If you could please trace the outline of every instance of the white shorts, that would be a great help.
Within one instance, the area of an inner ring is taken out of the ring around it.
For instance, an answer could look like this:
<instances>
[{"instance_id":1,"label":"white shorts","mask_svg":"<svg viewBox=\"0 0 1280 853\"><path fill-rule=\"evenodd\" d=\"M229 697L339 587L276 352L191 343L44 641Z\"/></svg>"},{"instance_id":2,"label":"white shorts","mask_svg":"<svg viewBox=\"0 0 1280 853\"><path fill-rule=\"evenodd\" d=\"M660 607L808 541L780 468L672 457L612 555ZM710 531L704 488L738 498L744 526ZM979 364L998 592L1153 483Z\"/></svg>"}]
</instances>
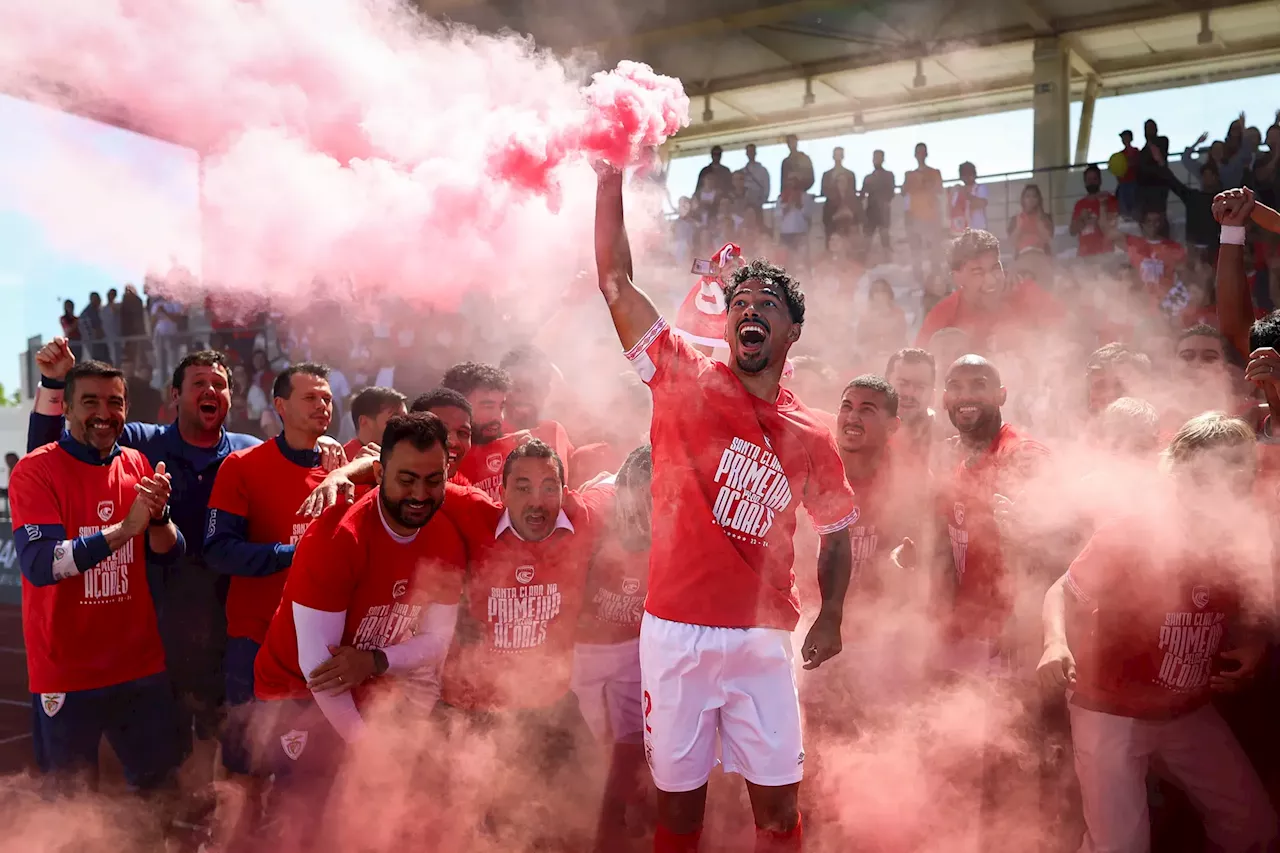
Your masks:
<instances>
[{"instance_id":1,"label":"white shorts","mask_svg":"<svg viewBox=\"0 0 1280 853\"><path fill-rule=\"evenodd\" d=\"M640 743L643 724L639 654L639 638L615 644L576 644L574 648L571 682L571 687L578 699L580 712L594 735L601 741L620 743Z\"/></svg>"},{"instance_id":2,"label":"white shorts","mask_svg":"<svg viewBox=\"0 0 1280 853\"><path fill-rule=\"evenodd\" d=\"M665 792L694 791L706 783L717 759L717 745L726 772L741 774L749 782L763 786L785 786L802 780L804 758L799 700L790 631L764 628L719 628L667 621L645 613L641 624L640 656L645 722L644 747L656 787Z\"/></svg>"}]
</instances>

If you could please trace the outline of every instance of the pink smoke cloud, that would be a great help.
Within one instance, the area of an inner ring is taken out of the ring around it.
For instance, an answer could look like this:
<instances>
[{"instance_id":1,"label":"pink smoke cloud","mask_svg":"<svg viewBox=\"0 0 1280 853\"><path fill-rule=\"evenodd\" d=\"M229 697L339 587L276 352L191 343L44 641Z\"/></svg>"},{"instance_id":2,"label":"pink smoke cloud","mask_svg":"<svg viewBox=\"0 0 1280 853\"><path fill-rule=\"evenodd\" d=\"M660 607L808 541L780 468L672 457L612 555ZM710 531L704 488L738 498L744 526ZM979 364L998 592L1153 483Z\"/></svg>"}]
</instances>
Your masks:
<instances>
[{"instance_id":1,"label":"pink smoke cloud","mask_svg":"<svg viewBox=\"0 0 1280 853\"><path fill-rule=\"evenodd\" d=\"M307 299L317 281L448 304L470 287L493 287L512 278L514 267L539 272L523 286L557 292L578 271L589 236L593 184L586 163L597 158L629 166L687 122L688 101L679 83L635 62L595 76L584 89L585 71L513 35L494 36L425 20L388 0L205 2L201 0L117 0L86 5L66 0L20 0L8 5L0 45L0 88L38 101L113 121L203 153L203 280L234 294L269 295L281 309ZM146 225L163 219L139 178L132 187L115 178L111 186L118 222L134 220L134 199L147 201L128 253L156 270L167 270L174 255L172 230ZM79 151L74 177L52 160L27 176L47 197L34 212L54 231L59 197L94 173L100 154Z\"/></svg>"}]
</instances>

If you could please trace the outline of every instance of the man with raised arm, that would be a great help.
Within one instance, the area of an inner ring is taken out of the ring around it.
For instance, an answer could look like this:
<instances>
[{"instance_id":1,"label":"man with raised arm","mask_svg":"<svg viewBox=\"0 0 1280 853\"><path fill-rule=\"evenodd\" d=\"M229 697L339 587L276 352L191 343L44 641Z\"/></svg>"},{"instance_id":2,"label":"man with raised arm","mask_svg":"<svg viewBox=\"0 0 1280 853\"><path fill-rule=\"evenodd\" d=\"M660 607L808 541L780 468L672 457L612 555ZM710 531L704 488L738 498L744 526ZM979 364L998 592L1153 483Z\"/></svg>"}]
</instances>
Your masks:
<instances>
[{"instance_id":1,"label":"man with raised arm","mask_svg":"<svg viewBox=\"0 0 1280 853\"><path fill-rule=\"evenodd\" d=\"M801 826L797 795L804 760L799 703L789 635L799 620L799 605L792 562L797 503L804 503L822 539L817 568L823 606L801 649L808 669L839 653L843 603L852 567L847 529L855 507L834 440L813 414L779 383L789 349L800 338L805 306L803 293L785 271L760 259L738 270L726 291L729 364L714 363L674 334L646 295L635 286L624 221L621 173L602 165L598 185L595 230L599 284L628 358L652 393L653 499L664 510L653 518L650 578L640 639L646 753L660 797L654 851L695 851L701 831L708 778L719 749L726 770L744 775L754 810L758 850L800 850Z\"/></svg>"}]
</instances>

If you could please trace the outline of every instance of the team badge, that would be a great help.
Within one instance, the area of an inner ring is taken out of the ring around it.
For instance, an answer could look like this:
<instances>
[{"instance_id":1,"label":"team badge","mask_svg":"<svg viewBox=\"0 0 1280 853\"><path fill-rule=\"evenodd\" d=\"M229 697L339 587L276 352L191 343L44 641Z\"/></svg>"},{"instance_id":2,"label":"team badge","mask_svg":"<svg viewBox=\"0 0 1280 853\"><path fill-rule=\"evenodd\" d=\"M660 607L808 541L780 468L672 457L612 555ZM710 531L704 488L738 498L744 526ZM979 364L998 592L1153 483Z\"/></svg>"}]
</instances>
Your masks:
<instances>
[{"instance_id":1,"label":"team badge","mask_svg":"<svg viewBox=\"0 0 1280 853\"><path fill-rule=\"evenodd\" d=\"M44 693L40 694L41 706L47 716L51 718L59 712L65 703L66 693Z\"/></svg>"},{"instance_id":2,"label":"team badge","mask_svg":"<svg viewBox=\"0 0 1280 853\"><path fill-rule=\"evenodd\" d=\"M33 542L39 540L42 535L38 526L33 524L27 524L23 526L28 538L28 541Z\"/></svg>"},{"instance_id":3,"label":"team badge","mask_svg":"<svg viewBox=\"0 0 1280 853\"><path fill-rule=\"evenodd\" d=\"M497 473L503 468L504 457L500 454L495 453L489 455L486 460L487 467L491 473Z\"/></svg>"},{"instance_id":4,"label":"team badge","mask_svg":"<svg viewBox=\"0 0 1280 853\"><path fill-rule=\"evenodd\" d=\"M392 594L394 599L398 599L404 596L407 591L407 580L398 580L393 586Z\"/></svg>"},{"instance_id":5,"label":"team badge","mask_svg":"<svg viewBox=\"0 0 1280 853\"><path fill-rule=\"evenodd\" d=\"M622 590L624 594L629 596L634 595L639 591L640 586L640 582L638 579L630 578L624 578L622 586Z\"/></svg>"},{"instance_id":6,"label":"team badge","mask_svg":"<svg viewBox=\"0 0 1280 853\"><path fill-rule=\"evenodd\" d=\"M308 740L308 732L295 730L292 730L280 737L280 741L283 749L288 758L296 762L304 750Z\"/></svg>"},{"instance_id":7,"label":"team badge","mask_svg":"<svg viewBox=\"0 0 1280 853\"><path fill-rule=\"evenodd\" d=\"M963 504L957 501L954 505L954 516L957 526L962 527L964 523L965 513L965 508Z\"/></svg>"},{"instance_id":8,"label":"team badge","mask_svg":"<svg viewBox=\"0 0 1280 853\"><path fill-rule=\"evenodd\" d=\"M114 513L114 502L109 500L99 501L97 508L97 514L100 519L105 522L110 520Z\"/></svg>"},{"instance_id":9,"label":"team badge","mask_svg":"<svg viewBox=\"0 0 1280 853\"><path fill-rule=\"evenodd\" d=\"M515 578L521 584L529 584L533 579L535 574L535 570L533 566L521 566L516 569Z\"/></svg>"},{"instance_id":10,"label":"team badge","mask_svg":"<svg viewBox=\"0 0 1280 853\"><path fill-rule=\"evenodd\" d=\"M1209 590L1206 586L1198 585L1192 589L1192 603L1199 609L1203 609L1209 602Z\"/></svg>"}]
</instances>

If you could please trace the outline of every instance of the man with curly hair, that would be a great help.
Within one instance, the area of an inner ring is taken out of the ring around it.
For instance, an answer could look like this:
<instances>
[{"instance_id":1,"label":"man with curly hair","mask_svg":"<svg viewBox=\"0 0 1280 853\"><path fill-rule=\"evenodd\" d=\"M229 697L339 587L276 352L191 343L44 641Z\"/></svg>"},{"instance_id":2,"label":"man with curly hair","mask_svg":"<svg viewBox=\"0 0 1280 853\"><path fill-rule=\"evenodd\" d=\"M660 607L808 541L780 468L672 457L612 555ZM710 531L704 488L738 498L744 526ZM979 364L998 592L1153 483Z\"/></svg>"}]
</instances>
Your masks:
<instances>
[{"instance_id":1,"label":"man with curly hair","mask_svg":"<svg viewBox=\"0 0 1280 853\"><path fill-rule=\"evenodd\" d=\"M810 410L780 384L788 353L801 334L805 312L804 294L785 270L759 259L738 269L725 290L728 365L711 360L674 333L646 295L633 284L631 255L624 224L621 173L602 165L598 186L595 231L599 284L628 359L651 391L654 406L651 427L653 516L649 584L639 643L646 754L659 795L654 851L696 851L702 827L708 778L719 753L726 771L739 773L747 780L760 850L801 850L801 825L797 794L804 763L798 694L789 636L800 618L793 563L797 505L803 503L822 538L817 570L823 605L801 648L806 668L814 668L840 651L840 630L851 565L848 527L857 514L833 438Z\"/></svg>"}]
</instances>

